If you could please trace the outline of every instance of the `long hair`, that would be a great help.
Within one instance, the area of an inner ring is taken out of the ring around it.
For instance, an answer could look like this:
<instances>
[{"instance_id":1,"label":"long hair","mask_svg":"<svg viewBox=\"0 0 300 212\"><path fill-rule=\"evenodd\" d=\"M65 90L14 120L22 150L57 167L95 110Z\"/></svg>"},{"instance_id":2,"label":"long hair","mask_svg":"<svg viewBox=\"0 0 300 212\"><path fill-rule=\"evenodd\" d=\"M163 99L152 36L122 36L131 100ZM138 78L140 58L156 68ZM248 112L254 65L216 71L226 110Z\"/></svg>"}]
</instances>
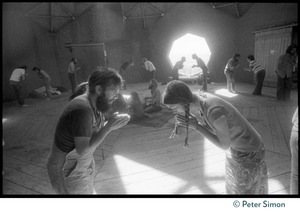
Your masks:
<instances>
[{"instance_id":1,"label":"long hair","mask_svg":"<svg viewBox=\"0 0 300 212\"><path fill-rule=\"evenodd\" d=\"M24 69L25 69L26 71L27 67L28 66L24 65L17 68Z\"/></svg>"},{"instance_id":2,"label":"long hair","mask_svg":"<svg viewBox=\"0 0 300 212\"><path fill-rule=\"evenodd\" d=\"M187 121L187 125L186 130L187 135L185 141L185 146L187 146L189 133L188 133L190 109L190 104L193 100L193 94L189 88L184 82L177 80L173 80L167 84L166 89L163 94L163 104L180 104L180 103L184 104L185 108L185 117Z\"/></svg>"},{"instance_id":3,"label":"long hair","mask_svg":"<svg viewBox=\"0 0 300 212\"><path fill-rule=\"evenodd\" d=\"M285 52L289 54L291 54L291 50L295 48L297 51L297 46L293 44L289 46L288 46Z\"/></svg>"},{"instance_id":4,"label":"long hair","mask_svg":"<svg viewBox=\"0 0 300 212\"><path fill-rule=\"evenodd\" d=\"M121 86L122 82L122 78L119 73L115 70L110 68L98 67L97 68L90 76L88 80L89 91L91 94L95 94L95 87L98 85L100 85L105 92L106 88L112 85L117 86Z\"/></svg>"},{"instance_id":5,"label":"long hair","mask_svg":"<svg viewBox=\"0 0 300 212\"><path fill-rule=\"evenodd\" d=\"M239 56L241 55L237 53L236 52L233 56L234 59L241 57Z\"/></svg>"},{"instance_id":6,"label":"long hair","mask_svg":"<svg viewBox=\"0 0 300 212\"><path fill-rule=\"evenodd\" d=\"M254 56L252 55L248 55L247 59L249 59L251 61L255 60Z\"/></svg>"}]
</instances>

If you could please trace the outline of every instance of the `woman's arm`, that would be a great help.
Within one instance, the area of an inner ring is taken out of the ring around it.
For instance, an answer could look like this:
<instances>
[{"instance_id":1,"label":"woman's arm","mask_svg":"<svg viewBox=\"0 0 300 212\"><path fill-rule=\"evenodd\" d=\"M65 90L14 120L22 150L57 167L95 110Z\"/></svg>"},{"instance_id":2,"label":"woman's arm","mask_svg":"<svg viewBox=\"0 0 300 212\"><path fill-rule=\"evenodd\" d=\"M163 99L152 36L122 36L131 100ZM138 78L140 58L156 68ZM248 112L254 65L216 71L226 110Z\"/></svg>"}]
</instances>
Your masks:
<instances>
[{"instance_id":1,"label":"woman's arm","mask_svg":"<svg viewBox=\"0 0 300 212\"><path fill-rule=\"evenodd\" d=\"M209 130L204 126L199 123L195 116L194 116L190 114L189 122L189 126L197 131L201 134L218 147L223 149L223 148L219 140L219 137L218 137ZM187 124L185 116L178 114L177 115L178 124L185 127L187 126Z\"/></svg>"}]
</instances>

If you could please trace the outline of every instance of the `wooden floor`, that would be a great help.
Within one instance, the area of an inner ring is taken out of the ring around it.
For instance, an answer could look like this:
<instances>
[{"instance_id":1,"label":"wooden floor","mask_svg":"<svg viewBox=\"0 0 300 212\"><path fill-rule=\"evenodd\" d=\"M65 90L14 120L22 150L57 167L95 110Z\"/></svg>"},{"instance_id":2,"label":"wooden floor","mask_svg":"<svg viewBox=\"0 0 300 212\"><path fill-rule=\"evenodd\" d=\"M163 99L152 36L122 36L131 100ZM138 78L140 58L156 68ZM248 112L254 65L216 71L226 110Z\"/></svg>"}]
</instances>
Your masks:
<instances>
[{"instance_id":1,"label":"wooden floor","mask_svg":"<svg viewBox=\"0 0 300 212\"><path fill-rule=\"evenodd\" d=\"M97 173L95 181L95 187L98 195L107 194L225 194L224 171L225 165L225 154L199 134L190 130L190 148L183 148L185 134L173 140L168 139L174 126L174 118L170 118L162 127L150 127L143 125L130 124L108 135L104 143L104 161L99 147L94 155L97 166ZM26 99L26 103L31 106L20 108L15 101L3 104L3 139L5 143L3 150L3 195L31 194L35 195L44 194L53 194L45 167L47 156L52 144L55 126L59 114L67 102L70 93L68 92L48 101L43 99ZM293 113L298 105L298 89L292 90L292 100L287 102L276 102L276 89L264 87L262 96L254 96L249 94L254 90L254 85L246 84L236 84L239 95L230 98L219 95L233 104L251 123L261 135L265 143L266 151L266 159L269 175L269 194L289 194L290 162L289 138L292 126L291 121ZM143 97L150 95L150 91L146 89L146 83L128 84L128 90L122 92L127 95L134 89ZM213 93L217 90L227 87L224 83L208 84L209 92ZM195 85L190 85L192 90L198 90L201 86ZM165 86L160 86L160 90L164 90Z\"/></svg>"}]
</instances>

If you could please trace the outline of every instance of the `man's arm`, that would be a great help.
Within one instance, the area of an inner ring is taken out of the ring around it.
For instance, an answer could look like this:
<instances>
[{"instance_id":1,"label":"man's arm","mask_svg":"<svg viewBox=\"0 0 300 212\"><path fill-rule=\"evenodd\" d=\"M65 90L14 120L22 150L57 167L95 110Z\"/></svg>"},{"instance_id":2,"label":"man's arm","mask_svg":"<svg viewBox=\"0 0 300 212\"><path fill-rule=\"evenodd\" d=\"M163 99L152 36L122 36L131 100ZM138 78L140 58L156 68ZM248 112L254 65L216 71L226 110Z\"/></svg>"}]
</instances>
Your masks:
<instances>
[{"instance_id":1,"label":"man's arm","mask_svg":"<svg viewBox=\"0 0 300 212\"><path fill-rule=\"evenodd\" d=\"M91 137L76 137L74 138L75 142L76 150L78 154L85 154L89 152L94 150L98 145L102 143L105 137L113 130L119 129L120 128L126 125L130 118L127 114L118 114L116 113L111 116L105 125L105 126L93 133Z\"/></svg>"}]
</instances>

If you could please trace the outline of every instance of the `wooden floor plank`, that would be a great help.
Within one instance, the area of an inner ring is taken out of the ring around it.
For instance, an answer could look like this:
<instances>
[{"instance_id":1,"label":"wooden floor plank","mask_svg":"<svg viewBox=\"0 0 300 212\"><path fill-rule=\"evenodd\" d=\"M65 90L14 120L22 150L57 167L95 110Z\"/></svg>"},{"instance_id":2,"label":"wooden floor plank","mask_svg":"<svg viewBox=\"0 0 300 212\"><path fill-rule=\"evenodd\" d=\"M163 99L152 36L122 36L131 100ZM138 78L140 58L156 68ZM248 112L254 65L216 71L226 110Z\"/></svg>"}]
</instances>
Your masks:
<instances>
[{"instance_id":1,"label":"wooden floor plank","mask_svg":"<svg viewBox=\"0 0 300 212\"><path fill-rule=\"evenodd\" d=\"M17 195L15 194L22 195L38 195L41 194L34 191L30 190L25 187L19 185L11 182L5 179L3 179L3 187L4 195Z\"/></svg>"},{"instance_id":2,"label":"wooden floor plank","mask_svg":"<svg viewBox=\"0 0 300 212\"><path fill-rule=\"evenodd\" d=\"M264 143L266 151L267 150L271 150L269 151L274 152L275 150L274 144L272 139L272 135L271 131L270 126L268 115L268 113L267 111L271 109L268 107L260 107L259 115L259 119L261 130L261 134L260 134Z\"/></svg>"},{"instance_id":3,"label":"wooden floor plank","mask_svg":"<svg viewBox=\"0 0 300 212\"><path fill-rule=\"evenodd\" d=\"M5 179L18 185L21 186L25 187L35 192L42 194L54 194L54 192L51 187L50 182L46 181L47 180L42 180L34 176L30 175L14 170L8 168L4 168L4 174L3 179Z\"/></svg>"},{"instance_id":4,"label":"wooden floor plank","mask_svg":"<svg viewBox=\"0 0 300 212\"><path fill-rule=\"evenodd\" d=\"M290 155L290 153L287 146L286 145L281 127L280 128L280 123L277 117L277 113L276 112L275 107L270 107L270 110L268 110L268 115L270 126L273 144L275 152L285 155Z\"/></svg>"}]
</instances>

